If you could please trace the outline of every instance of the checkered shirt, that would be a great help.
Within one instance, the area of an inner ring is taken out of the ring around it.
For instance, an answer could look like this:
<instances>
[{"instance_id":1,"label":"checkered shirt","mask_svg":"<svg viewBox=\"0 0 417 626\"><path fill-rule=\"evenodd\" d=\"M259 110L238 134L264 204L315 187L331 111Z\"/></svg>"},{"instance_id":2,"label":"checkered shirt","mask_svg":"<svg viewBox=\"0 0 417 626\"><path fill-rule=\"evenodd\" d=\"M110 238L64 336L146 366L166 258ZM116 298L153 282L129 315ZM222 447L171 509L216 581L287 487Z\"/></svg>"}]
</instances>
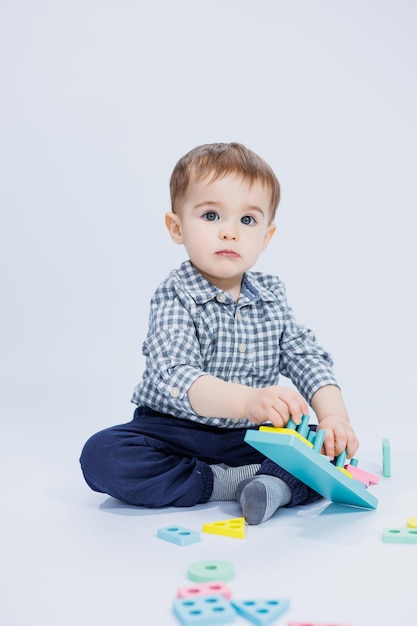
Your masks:
<instances>
[{"instance_id":1,"label":"checkered shirt","mask_svg":"<svg viewBox=\"0 0 417 626\"><path fill-rule=\"evenodd\" d=\"M142 348L147 362L142 380L133 393L132 402L140 406L146 405L156 411L218 427L254 427L250 420L237 420L230 418L209 418L198 415L191 406L187 393L194 381L204 374L214 375L222 380L259 388L278 384L280 374L290 379L308 403L319 388L328 384L337 384L333 374L331 356L319 346L312 331L296 323L293 313L287 302L285 287L280 278L258 272L249 272L244 275L239 301L235 302L230 294L221 290L208 281L187 261L170 273L152 296L148 334Z\"/></svg>"}]
</instances>

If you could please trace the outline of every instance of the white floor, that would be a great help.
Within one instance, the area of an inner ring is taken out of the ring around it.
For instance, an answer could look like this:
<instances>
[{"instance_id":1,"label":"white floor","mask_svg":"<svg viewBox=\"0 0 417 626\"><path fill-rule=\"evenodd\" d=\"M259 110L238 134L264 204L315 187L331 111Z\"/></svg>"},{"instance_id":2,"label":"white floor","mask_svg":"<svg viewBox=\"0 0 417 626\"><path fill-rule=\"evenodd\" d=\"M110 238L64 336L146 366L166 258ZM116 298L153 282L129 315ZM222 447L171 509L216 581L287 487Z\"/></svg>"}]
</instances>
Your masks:
<instances>
[{"instance_id":1,"label":"white floor","mask_svg":"<svg viewBox=\"0 0 417 626\"><path fill-rule=\"evenodd\" d=\"M134 625L170 626L178 623L171 611L178 587L188 585L187 568L191 563L208 559L227 561L233 565L236 577L229 583L236 599L261 598L290 598L290 610L276 622L285 625L291 621L359 626L411 623L417 614L415 586L417 546L382 543L381 534L383 527L404 527L409 517L417 515L417 458L411 439L406 440L399 429L390 433L392 478L382 477L382 437L389 434L376 428L375 432L366 434L358 457L360 467L380 475L380 485L370 488L379 501L377 511L365 511L324 502L309 507L282 511L264 525L247 528L246 538L242 540L203 534L199 543L182 548L159 539L155 535L159 528L173 524L200 531L202 523L240 516L238 505L230 502L204 505L191 509L168 509L153 511L127 506L109 497L91 492L84 483L78 465L78 456L83 442L99 421L103 427L109 422L97 416L92 429L87 419L81 428L78 419L71 423L71 411L57 407L43 407L43 416L27 414L22 424L23 407L8 408L9 420L2 457L2 580L1 623L7 625L71 626L78 624L93 626ZM248 623L239 616L235 624Z\"/></svg>"}]
</instances>

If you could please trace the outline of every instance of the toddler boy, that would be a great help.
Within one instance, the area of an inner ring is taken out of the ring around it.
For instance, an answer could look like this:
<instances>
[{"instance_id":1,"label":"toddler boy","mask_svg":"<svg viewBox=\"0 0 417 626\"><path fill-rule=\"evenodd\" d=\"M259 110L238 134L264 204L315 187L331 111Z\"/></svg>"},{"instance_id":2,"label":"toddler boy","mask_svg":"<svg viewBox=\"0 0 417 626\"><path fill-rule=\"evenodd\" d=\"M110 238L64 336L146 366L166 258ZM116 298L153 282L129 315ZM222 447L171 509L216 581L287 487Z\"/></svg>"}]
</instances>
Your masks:
<instances>
[{"instance_id":1,"label":"toddler boy","mask_svg":"<svg viewBox=\"0 0 417 626\"><path fill-rule=\"evenodd\" d=\"M238 500L248 524L259 524L270 518L278 508L312 502L317 494L244 441L245 431L265 423L280 427L285 426L290 417L298 424L310 405L316 414L320 428L325 430L324 452L332 458L347 448L348 459L353 457L359 445L333 372L331 357L317 342L311 330L297 324L287 300L284 284L278 277L251 270L275 233L274 217L280 198L280 185L270 166L255 153L238 143L202 145L190 151L175 166L170 180L171 210L164 218L172 241L185 247L189 259L167 277L157 289L151 301L148 333L143 346L146 364L142 379L134 391L132 401L138 406L131 422L100 431L88 440L80 457L85 479L91 488L131 504L149 507L175 506L186 507L214 500ZM291 380L296 389L278 385L280 373Z\"/></svg>"}]
</instances>

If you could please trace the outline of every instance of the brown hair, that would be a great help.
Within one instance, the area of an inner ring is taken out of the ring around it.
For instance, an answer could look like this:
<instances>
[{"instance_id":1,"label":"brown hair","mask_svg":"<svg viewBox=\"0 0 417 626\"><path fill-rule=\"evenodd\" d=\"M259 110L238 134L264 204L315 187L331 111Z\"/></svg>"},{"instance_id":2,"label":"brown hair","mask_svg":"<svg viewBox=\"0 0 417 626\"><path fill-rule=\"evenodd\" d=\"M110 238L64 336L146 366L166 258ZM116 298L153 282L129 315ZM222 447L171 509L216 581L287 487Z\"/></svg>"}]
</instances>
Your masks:
<instances>
[{"instance_id":1,"label":"brown hair","mask_svg":"<svg viewBox=\"0 0 417 626\"><path fill-rule=\"evenodd\" d=\"M236 174L249 183L260 182L271 189L271 221L273 220L280 198L280 187L279 182L272 169L262 158L241 144L237 143L213 143L199 146L191 150L178 161L171 175L170 182L171 206L174 213L178 202L185 194L191 179L197 182L209 177L211 183L230 174Z\"/></svg>"}]
</instances>

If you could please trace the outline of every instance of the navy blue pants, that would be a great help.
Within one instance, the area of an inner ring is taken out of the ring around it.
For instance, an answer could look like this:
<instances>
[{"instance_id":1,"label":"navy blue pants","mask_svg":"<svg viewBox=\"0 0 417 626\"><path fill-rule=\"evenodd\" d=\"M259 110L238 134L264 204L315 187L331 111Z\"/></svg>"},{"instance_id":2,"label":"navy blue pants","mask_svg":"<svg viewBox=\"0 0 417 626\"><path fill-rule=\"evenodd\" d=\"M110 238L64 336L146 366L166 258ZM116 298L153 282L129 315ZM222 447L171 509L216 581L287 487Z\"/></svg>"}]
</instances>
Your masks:
<instances>
[{"instance_id":1,"label":"navy blue pants","mask_svg":"<svg viewBox=\"0 0 417 626\"><path fill-rule=\"evenodd\" d=\"M288 507L310 502L319 498L316 493L244 441L246 429L221 429L155 412L147 407L138 407L131 422L106 429L92 436L85 444L80 459L81 467L87 484L95 491L105 493L129 504L156 507L168 506L189 507L209 500L213 487L213 474L209 465L223 463L230 466L261 464L259 473L277 476L289 484L293 495Z\"/></svg>"}]
</instances>

